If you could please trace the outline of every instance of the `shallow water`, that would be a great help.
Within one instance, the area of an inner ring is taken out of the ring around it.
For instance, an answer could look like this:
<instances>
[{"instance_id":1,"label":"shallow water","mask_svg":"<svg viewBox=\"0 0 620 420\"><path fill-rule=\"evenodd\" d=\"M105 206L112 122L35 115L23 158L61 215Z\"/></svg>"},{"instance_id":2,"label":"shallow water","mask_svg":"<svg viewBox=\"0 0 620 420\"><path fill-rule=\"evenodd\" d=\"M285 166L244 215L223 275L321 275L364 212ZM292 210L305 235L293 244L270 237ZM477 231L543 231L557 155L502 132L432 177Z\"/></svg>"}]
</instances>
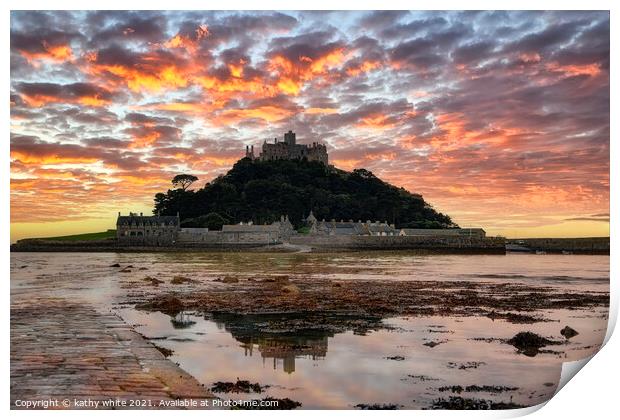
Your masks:
<instances>
[{"instance_id":1,"label":"shallow water","mask_svg":"<svg viewBox=\"0 0 620 420\"><path fill-rule=\"evenodd\" d=\"M281 254L186 253L182 254L89 254L13 253L11 258L11 290L14 295L23 283L54 279L55 289L42 288L41 293L69 296L91 302L103 310L113 310L156 344L175 351L170 358L208 387L215 381L235 381L239 378L271 386L262 394L248 397L287 397L301 402L304 408L350 408L361 403L392 403L408 408L427 408L438 398L453 395L530 405L545 401L555 392L563 362L583 358L595 352L603 340L607 324L607 307L588 310L552 310L536 313L553 321L523 325L482 317L414 317L385 319L387 328L357 336L351 331L329 335L319 333L303 336L274 332L268 335L256 332L247 322L236 318L188 313L183 320L195 323L177 329L168 314L139 312L123 302L135 291L128 287L130 280L152 275L166 281L174 275L185 275L206 284L223 275L253 276L285 274L292 278L317 279L449 281L462 280L490 283L513 283L550 286L556 290L609 292L609 256L509 254L505 256L453 255L417 255L409 253ZM518 353L515 348L502 342L520 331L532 331L558 341L565 341L559 332L566 324L577 330L579 335L561 344L546 347L534 357ZM519 389L500 392L455 392L437 389L456 385L501 386ZM147 268L126 273L109 267L115 263ZM187 287L164 284L162 290L183 290ZM246 398L246 395L222 394L223 398ZM441 343L434 347L426 346L430 341Z\"/></svg>"}]
</instances>

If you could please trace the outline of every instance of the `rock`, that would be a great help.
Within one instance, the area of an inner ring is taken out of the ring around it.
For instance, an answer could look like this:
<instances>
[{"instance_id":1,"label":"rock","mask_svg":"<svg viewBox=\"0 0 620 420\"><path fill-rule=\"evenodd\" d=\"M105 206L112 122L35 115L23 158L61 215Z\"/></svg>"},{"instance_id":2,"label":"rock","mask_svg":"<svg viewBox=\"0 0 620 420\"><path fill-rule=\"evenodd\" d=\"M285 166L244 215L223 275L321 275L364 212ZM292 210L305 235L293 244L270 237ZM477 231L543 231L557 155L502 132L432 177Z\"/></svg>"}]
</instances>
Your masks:
<instances>
[{"instance_id":1,"label":"rock","mask_svg":"<svg viewBox=\"0 0 620 420\"><path fill-rule=\"evenodd\" d=\"M430 341L423 344L423 345L428 347L433 348L439 345L448 342L444 340L445 341Z\"/></svg>"},{"instance_id":2,"label":"rock","mask_svg":"<svg viewBox=\"0 0 620 420\"><path fill-rule=\"evenodd\" d=\"M120 267L120 264L118 263L116 263L109 266L110 267Z\"/></svg>"},{"instance_id":3,"label":"rock","mask_svg":"<svg viewBox=\"0 0 620 420\"><path fill-rule=\"evenodd\" d=\"M282 286L281 290L283 293L298 294L300 293L300 288L293 284L290 284Z\"/></svg>"},{"instance_id":4,"label":"rock","mask_svg":"<svg viewBox=\"0 0 620 420\"><path fill-rule=\"evenodd\" d=\"M118 272L125 273L129 273L132 271L128 268L125 268L121 270Z\"/></svg>"},{"instance_id":5,"label":"rock","mask_svg":"<svg viewBox=\"0 0 620 420\"><path fill-rule=\"evenodd\" d=\"M579 334L577 331L572 328L568 326L566 326L559 332L567 339L569 339Z\"/></svg>"},{"instance_id":6,"label":"rock","mask_svg":"<svg viewBox=\"0 0 620 420\"><path fill-rule=\"evenodd\" d=\"M137 270L144 271L149 269L145 267L141 267Z\"/></svg>"},{"instance_id":7,"label":"rock","mask_svg":"<svg viewBox=\"0 0 620 420\"><path fill-rule=\"evenodd\" d=\"M149 282L154 286L158 286L160 284L165 282L154 277L148 276L147 276L142 280Z\"/></svg>"},{"instance_id":8,"label":"rock","mask_svg":"<svg viewBox=\"0 0 620 420\"><path fill-rule=\"evenodd\" d=\"M457 396L451 396L447 399L441 398L434 400L430 408L435 409L458 410L494 410L509 409L522 408L526 406L516 404L512 402L498 402L490 400L456 397Z\"/></svg>"},{"instance_id":9,"label":"rock","mask_svg":"<svg viewBox=\"0 0 620 420\"><path fill-rule=\"evenodd\" d=\"M239 281L239 279L237 277L233 276L226 276L220 281L223 283L228 283L226 284L234 283L238 283Z\"/></svg>"},{"instance_id":10,"label":"rock","mask_svg":"<svg viewBox=\"0 0 620 420\"><path fill-rule=\"evenodd\" d=\"M196 281L190 278L182 276L174 276L172 280L171 279L171 284L176 284L174 285L181 284L192 283L196 283Z\"/></svg>"},{"instance_id":11,"label":"rock","mask_svg":"<svg viewBox=\"0 0 620 420\"><path fill-rule=\"evenodd\" d=\"M385 357L385 359L397 361L401 361L405 360L405 357L403 356L397 355L395 356L391 356Z\"/></svg>"},{"instance_id":12,"label":"rock","mask_svg":"<svg viewBox=\"0 0 620 420\"><path fill-rule=\"evenodd\" d=\"M157 297L150 302L143 304L136 305L136 309L159 311L163 313L171 316L175 316L184 309L184 305L180 299L173 295L166 295Z\"/></svg>"},{"instance_id":13,"label":"rock","mask_svg":"<svg viewBox=\"0 0 620 420\"><path fill-rule=\"evenodd\" d=\"M514 336L514 337L507 341L507 343L512 345L518 349L522 353L526 355L531 357L536 355L541 347L544 347L548 345L556 344L558 343L540 336L532 332L520 332Z\"/></svg>"},{"instance_id":14,"label":"rock","mask_svg":"<svg viewBox=\"0 0 620 420\"><path fill-rule=\"evenodd\" d=\"M358 408L362 410L396 410L404 406L401 405L388 403L381 404L379 403L368 404L362 403L364 404L358 404L353 407Z\"/></svg>"},{"instance_id":15,"label":"rock","mask_svg":"<svg viewBox=\"0 0 620 420\"><path fill-rule=\"evenodd\" d=\"M211 391L219 393L249 393L251 392L260 393L269 386L262 386L258 383L252 383L247 380L240 380L238 379L235 383L231 382L215 382L211 388Z\"/></svg>"},{"instance_id":16,"label":"rock","mask_svg":"<svg viewBox=\"0 0 620 420\"><path fill-rule=\"evenodd\" d=\"M153 344L154 347L166 358L170 356L174 353L174 351L167 348L163 347Z\"/></svg>"}]
</instances>

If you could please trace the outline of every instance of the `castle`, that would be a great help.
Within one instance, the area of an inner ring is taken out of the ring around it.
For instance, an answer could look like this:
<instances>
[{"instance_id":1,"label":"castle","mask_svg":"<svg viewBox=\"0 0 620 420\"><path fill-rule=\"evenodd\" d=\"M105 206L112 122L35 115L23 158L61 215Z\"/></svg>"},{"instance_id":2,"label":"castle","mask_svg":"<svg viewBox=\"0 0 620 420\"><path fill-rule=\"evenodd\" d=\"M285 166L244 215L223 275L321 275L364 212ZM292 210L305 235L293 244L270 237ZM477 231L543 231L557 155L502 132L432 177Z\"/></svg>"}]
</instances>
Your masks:
<instances>
[{"instance_id":1,"label":"castle","mask_svg":"<svg viewBox=\"0 0 620 420\"><path fill-rule=\"evenodd\" d=\"M280 143L276 137L273 144L269 143L265 140L262 147L262 151L257 158L254 154L254 146L246 146L246 153L245 157L254 160L268 161L275 160L299 160L306 159L309 161L318 161L328 166L328 155L326 145L315 142L311 144L296 144L296 134L290 130L284 134L284 141Z\"/></svg>"}]
</instances>

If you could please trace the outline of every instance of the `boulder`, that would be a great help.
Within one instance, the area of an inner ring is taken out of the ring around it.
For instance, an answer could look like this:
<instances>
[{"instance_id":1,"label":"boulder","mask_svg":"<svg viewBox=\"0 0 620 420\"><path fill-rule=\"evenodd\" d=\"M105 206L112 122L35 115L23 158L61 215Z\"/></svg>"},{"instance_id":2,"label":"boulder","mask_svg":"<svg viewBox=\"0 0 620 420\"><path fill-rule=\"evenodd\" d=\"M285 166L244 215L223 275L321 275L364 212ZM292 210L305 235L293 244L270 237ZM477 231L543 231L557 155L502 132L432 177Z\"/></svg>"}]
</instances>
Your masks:
<instances>
[{"instance_id":1,"label":"boulder","mask_svg":"<svg viewBox=\"0 0 620 420\"><path fill-rule=\"evenodd\" d=\"M560 332L566 339L569 339L579 334L578 332L569 326L565 326Z\"/></svg>"}]
</instances>

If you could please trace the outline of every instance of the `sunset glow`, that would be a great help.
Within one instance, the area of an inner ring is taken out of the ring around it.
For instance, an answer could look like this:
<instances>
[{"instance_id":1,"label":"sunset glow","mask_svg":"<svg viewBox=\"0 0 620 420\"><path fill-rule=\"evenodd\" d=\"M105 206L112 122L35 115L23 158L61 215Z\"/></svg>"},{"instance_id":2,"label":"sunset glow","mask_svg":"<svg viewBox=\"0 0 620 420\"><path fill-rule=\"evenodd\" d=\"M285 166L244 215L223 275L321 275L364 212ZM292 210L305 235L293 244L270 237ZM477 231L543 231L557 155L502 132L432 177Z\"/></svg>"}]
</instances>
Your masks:
<instances>
[{"instance_id":1,"label":"sunset glow","mask_svg":"<svg viewBox=\"0 0 620 420\"><path fill-rule=\"evenodd\" d=\"M11 13L11 239L98 231L113 228L117 211L152 211L154 193L167 190L173 175L184 172L199 176L198 188L228 170L251 143L257 146L292 129L300 143L325 142L332 163L342 169L366 168L390 183L419 194L461 226L482 226L489 234L516 237L609 236L609 12L149 12L49 12L27 11Z\"/></svg>"}]
</instances>

